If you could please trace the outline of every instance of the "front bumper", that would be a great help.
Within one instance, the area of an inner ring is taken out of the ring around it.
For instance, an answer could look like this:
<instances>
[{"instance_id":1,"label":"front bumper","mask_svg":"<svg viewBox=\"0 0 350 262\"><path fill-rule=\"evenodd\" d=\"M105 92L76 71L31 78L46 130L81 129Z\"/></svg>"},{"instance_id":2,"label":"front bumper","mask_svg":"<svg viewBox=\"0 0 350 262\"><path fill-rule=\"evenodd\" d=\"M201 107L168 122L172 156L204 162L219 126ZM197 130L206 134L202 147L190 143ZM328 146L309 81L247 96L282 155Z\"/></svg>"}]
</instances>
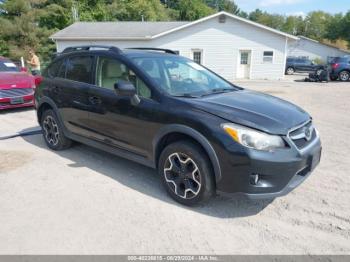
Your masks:
<instances>
[{"instance_id":1,"label":"front bumper","mask_svg":"<svg viewBox=\"0 0 350 262\"><path fill-rule=\"evenodd\" d=\"M312 172L320 162L321 152L322 148L320 138L317 136L307 148L300 150L292 146L290 148L278 150L274 152L265 152L244 148L237 144L232 144L222 151L219 157L220 161L222 176L221 180L217 182L217 191L227 193L240 193L252 199L274 198L280 196L286 195L298 186L309 177ZM258 181L255 185L251 178L258 175Z\"/></svg>"},{"instance_id":2,"label":"front bumper","mask_svg":"<svg viewBox=\"0 0 350 262\"><path fill-rule=\"evenodd\" d=\"M0 98L0 110L7 109L25 107L33 107L34 105L34 95L28 95L26 96L20 97L23 98L23 103L13 104L11 103L11 99L14 99L12 98Z\"/></svg>"}]
</instances>

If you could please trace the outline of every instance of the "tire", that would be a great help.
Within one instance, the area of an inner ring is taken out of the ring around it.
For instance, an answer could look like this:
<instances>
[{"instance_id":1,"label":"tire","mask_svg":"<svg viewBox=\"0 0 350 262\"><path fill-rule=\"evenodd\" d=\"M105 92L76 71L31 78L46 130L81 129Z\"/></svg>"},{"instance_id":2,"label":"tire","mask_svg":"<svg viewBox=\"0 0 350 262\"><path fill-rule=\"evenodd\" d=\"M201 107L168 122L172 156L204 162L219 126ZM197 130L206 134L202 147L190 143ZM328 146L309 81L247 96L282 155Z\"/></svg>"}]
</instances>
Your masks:
<instances>
[{"instance_id":1,"label":"tire","mask_svg":"<svg viewBox=\"0 0 350 262\"><path fill-rule=\"evenodd\" d=\"M323 69L321 68L320 68L316 70L316 74L319 75L322 73Z\"/></svg>"},{"instance_id":2,"label":"tire","mask_svg":"<svg viewBox=\"0 0 350 262\"><path fill-rule=\"evenodd\" d=\"M288 67L286 70L286 74L289 75L293 75L295 73L295 69L292 67Z\"/></svg>"},{"instance_id":3,"label":"tire","mask_svg":"<svg viewBox=\"0 0 350 262\"><path fill-rule=\"evenodd\" d=\"M350 72L346 71L342 71L339 73L339 77L340 81L345 81L343 82L348 81L349 81L350 77Z\"/></svg>"},{"instance_id":4,"label":"tire","mask_svg":"<svg viewBox=\"0 0 350 262\"><path fill-rule=\"evenodd\" d=\"M45 111L44 112L41 119L41 125L43 132L43 136L46 143L49 148L56 151L67 149L72 145L72 141L65 136L64 134L61 126L56 115L53 110L50 109Z\"/></svg>"},{"instance_id":5,"label":"tire","mask_svg":"<svg viewBox=\"0 0 350 262\"><path fill-rule=\"evenodd\" d=\"M214 175L210 164L210 160L200 147L189 141L180 141L169 145L163 150L160 156L158 166L158 172L165 187L169 195L176 201L182 204L190 206L198 204L206 201L214 195L215 189Z\"/></svg>"}]
</instances>

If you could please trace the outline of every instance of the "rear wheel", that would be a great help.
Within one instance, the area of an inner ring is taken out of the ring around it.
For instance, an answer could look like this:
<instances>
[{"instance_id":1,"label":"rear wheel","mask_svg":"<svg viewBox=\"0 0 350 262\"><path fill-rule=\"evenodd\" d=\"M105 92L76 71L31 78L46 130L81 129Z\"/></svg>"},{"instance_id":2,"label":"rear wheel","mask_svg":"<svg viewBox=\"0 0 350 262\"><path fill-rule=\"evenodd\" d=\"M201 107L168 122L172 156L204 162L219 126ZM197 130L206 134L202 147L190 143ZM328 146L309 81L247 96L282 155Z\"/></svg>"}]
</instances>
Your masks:
<instances>
[{"instance_id":1,"label":"rear wheel","mask_svg":"<svg viewBox=\"0 0 350 262\"><path fill-rule=\"evenodd\" d=\"M350 77L350 73L347 71L341 71L339 74L339 79L342 81L349 81Z\"/></svg>"},{"instance_id":2,"label":"rear wheel","mask_svg":"<svg viewBox=\"0 0 350 262\"><path fill-rule=\"evenodd\" d=\"M295 71L293 67L288 67L286 71L286 74L288 75L292 75L296 72Z\"/></svg>"},{"instance_id":3,"label":"rear wheel","mask_svg":"<svg viewBox=\"0 0 350 262\"><path fill-rule=\"evenodd\" d=\"M56 115L53 110L50 109L45 111L42 116L41 123L42 128L43 132L43 136L46 143L49 148L55 150L62 150L66 149L70 147L72 143L72 141L66 137L65 136Z\"/></svg>"},{"instance_id":4,"label":"rear wheel","mask_svg":"<svg viewBox=\"0 0 350 262\"><path fill-rule=\"evenodd\" d=\"M185 205L194 205L207 200L214 194L215 183L212 169L210 164L210 160L200 147L188 141L181 141L168 145L162 152L159 160L158 171L161 177L163 183L169 195L178 202Z\"/></svg>"}]
</instances>

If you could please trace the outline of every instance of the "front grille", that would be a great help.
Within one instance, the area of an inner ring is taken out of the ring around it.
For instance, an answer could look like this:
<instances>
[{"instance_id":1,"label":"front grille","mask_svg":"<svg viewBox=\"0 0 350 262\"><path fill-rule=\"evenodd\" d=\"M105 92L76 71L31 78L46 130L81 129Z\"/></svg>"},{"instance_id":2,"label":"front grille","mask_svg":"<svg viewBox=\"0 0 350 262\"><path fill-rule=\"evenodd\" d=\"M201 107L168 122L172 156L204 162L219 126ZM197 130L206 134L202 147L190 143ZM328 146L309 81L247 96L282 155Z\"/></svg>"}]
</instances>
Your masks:
<instances>
[{"instance_id":1,"label":"front grille","mask_svg":"<svg viewBox=\"0 0 350 262\"><path fill-rule=\"evenodd\" d=\"M32 88L16 88L12 89L0 89L0 98L5 98L20 97L24 96L31 95L35 92L34 91Z\"/></svg>"},{"instance_id":2,"label":"front grille","mask_svg":"<svg viewBox=\"0 0 350 262\"><path fill-rule=\"evenodd\" d=\"M308 122L308 123L294 130L289 133L289 137L298 149L303 149L309 145L315 140L317 136L317 132L315 128L313 127L312 122ZM307 133L309 130L309 134Z\"/></svg>"}]
</instances>

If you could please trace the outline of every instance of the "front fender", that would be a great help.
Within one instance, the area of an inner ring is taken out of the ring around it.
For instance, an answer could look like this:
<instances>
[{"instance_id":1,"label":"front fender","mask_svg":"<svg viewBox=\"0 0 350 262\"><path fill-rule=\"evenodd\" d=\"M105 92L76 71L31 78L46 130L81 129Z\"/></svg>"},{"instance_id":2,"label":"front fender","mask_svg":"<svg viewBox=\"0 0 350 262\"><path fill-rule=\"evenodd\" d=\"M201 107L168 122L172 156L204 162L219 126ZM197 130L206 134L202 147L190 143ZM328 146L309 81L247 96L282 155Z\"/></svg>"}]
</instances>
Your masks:
<instances>
[{"instance_id":1,"label":"front fender","mask_svg":"<svg viewBox=\"0 0 350 262\"><path fill-rule=\"evenodd\" d=\"M206 137L196 130L190 127L184 125L178 124L171 124L165 126L161 128L155 136L152 142L153 150L153 158L156 165L157 165L157 159L161 152L159 152L160 150L158 147L161 140L167 135L173 133L180 133L188 136L192 138L200 144L205 150L212 164L214 171L216 182L221 181L221 170L218 158L216 153L213 147L210 143Z\"/></svg>"}]
</instances>

